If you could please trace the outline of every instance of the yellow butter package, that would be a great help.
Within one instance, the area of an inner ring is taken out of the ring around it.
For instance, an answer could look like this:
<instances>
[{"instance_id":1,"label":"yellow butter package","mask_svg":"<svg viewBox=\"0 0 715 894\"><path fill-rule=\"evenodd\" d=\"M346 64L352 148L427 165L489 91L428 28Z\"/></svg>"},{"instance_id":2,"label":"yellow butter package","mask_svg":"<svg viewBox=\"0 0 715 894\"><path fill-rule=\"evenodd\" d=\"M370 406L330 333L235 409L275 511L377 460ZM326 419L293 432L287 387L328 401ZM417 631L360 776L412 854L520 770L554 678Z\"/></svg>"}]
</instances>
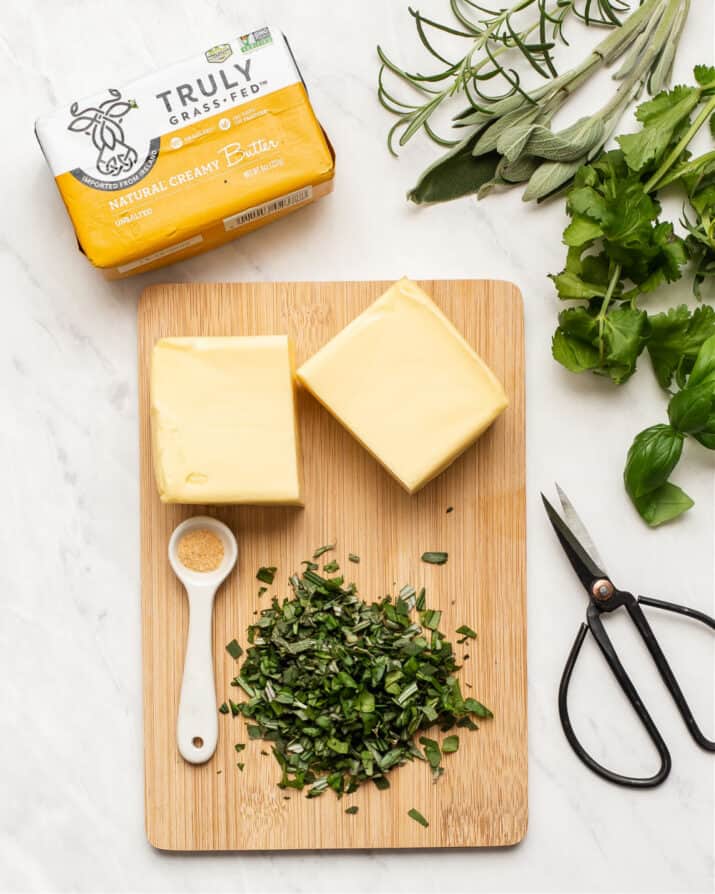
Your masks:
<instances>
[{"instance_id":1,"label":"yellow butter package","mask_svg":"<svg viewBox=\"0 0 715 894\"><path fill-rule=\"evenodd\" d=\"M283 33L272 27L263 27L207 49L202 55L147 76L120 89L113 88L60 109L36 122L36 133L72 221L81 249L110 279L142 272L197 254L272 221L323 196L332 188L335 156L311 106L304 83Z\"/></svg>"}]
</instances>

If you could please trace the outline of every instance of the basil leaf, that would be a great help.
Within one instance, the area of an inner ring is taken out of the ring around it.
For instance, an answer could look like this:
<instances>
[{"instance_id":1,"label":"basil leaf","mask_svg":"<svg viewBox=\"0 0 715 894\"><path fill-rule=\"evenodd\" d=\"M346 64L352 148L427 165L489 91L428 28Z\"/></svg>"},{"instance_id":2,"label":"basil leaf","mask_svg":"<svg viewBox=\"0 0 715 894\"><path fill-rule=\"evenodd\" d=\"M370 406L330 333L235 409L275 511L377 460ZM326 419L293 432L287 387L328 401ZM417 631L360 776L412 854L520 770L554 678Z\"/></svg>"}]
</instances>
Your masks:
<instances>
[{"instance_id":1,"label":"basil leaf","mask_svg":"<svg viewBox=\"0 0 715 894\"><path fill-rule=\"evenodd\" d=\"M656 527L678 517L694 505L690 497L678 486L668 482L634 501L638 512L650 527Z\"/></svg>"},{"instance_id":2,"label":"basil leaf","mask_svg":"<svg viewBox=\"0 0 715 894\"><path fill-rule=\"evenodd\" d=\"M692 371L688 380L688 386L690 387L701 384L715 375L715 335L713 335L703 342L698 352Z\"/></svg>"},{"instance_id":3,"label":"basil leaf","mask_svg":"<svg viewBox=\"0 0 715 894\"><path fill-rule=\"evenodd\" d=\"M665 483L681 456L684 438L683 434L674 430L671 425L659 424L646 429L637 435L628 453L624 477L627 491L634 501L657 489Z\"/></svg>"},{"instance_id":4,"label":"basil leaf","mask_svg":"<svg viewBox=\"0 0 715 894\"><path fill-rule=\"evenodd\" d=\"M704 382L703 384L685 388L672 397L668 406L668 414L671 425L678 431L687 434L694 434L706 428L712 412L715 401L715 383L711 384Z\"/></svg>"}]
</instances>

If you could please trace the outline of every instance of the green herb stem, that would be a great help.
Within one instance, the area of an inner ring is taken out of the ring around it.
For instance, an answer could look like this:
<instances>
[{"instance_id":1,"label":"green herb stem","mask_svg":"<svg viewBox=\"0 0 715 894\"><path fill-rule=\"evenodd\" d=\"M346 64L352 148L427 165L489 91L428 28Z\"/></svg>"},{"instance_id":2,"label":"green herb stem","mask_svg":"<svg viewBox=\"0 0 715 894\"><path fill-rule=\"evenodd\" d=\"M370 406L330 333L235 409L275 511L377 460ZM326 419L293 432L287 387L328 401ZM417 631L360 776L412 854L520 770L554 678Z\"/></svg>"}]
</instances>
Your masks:
<instances>
[{"instance_id":1,"label":"green herb stem","mask_svg":"<svg viewBox=\"0 0 715 894\"><path fill-rule=\"evenodd\" d=\"M644 186L644 191L648 193L652 192L669 171L673 164L675 164L696 134L715 111L715 96L713 96L700 112L687 131L668 155L657 170Z\"/></svg>"}]
</instances>

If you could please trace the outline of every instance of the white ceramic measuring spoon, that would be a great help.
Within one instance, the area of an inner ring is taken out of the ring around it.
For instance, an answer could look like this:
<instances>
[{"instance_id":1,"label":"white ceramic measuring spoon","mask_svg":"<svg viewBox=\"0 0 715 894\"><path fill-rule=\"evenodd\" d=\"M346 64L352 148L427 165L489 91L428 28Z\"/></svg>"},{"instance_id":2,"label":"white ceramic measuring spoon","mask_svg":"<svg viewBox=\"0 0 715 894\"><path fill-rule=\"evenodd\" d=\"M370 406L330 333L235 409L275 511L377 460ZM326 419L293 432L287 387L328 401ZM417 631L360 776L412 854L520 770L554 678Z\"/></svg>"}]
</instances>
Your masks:
<instances>
[{"instance_id":1,"label":"white ceramic measuring spoon","mask_svg":"<svg viewBox=\"0 0 715 894\"><path fill-rule=\"evenodd\" d=\"M179 752L185 760L193 764L206 763L215 752L218 738L218 722L212 651L212 620L214 597L219 587L233 569L237 559L237 541L231 530L223 523L213 518L197 516L186 520L175 529L171 537L168 550L170 563L175 573L186 589L189 605L189 625L177 723L177 743ZM199 572L187 568L179 559L178 546L182 537L194 529L210 530L222 540L224 555L220 565L215 571Z\"/></svg>"}]
</instances>

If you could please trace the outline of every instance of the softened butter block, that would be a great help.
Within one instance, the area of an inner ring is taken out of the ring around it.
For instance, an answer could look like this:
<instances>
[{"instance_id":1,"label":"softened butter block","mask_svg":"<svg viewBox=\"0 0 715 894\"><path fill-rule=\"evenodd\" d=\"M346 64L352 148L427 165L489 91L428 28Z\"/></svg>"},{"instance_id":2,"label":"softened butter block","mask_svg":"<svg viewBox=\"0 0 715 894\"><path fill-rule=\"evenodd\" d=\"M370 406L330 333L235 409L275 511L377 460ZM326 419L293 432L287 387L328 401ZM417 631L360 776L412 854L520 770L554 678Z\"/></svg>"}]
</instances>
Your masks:
<instances>
[{"instance_id":1,"label":"softened butter block","mask_svg":"<svg viewBox=\"0 0 715 894\"><path fill-rule=\"evenodd\" d=\"M166 338L157 342L153 351L151 377L151 414L154 469L161 500L170 503L302 504L301 497L297 424L295 409L292 347L287 336L263 336L255 337L190 337Z\"/></svg>"},{"instance_id":2,"label":"softened butter block","mask_svg":"<svg viewBox=\"0 0 715 894\"><path fill-rule=\"evenodd\" d=\"M298 379L372 454L412 494L446 468L473 443L509 404L501 383L437 306L415 283L403 278L298 369Z\"/></svg>"}]
</instances>

